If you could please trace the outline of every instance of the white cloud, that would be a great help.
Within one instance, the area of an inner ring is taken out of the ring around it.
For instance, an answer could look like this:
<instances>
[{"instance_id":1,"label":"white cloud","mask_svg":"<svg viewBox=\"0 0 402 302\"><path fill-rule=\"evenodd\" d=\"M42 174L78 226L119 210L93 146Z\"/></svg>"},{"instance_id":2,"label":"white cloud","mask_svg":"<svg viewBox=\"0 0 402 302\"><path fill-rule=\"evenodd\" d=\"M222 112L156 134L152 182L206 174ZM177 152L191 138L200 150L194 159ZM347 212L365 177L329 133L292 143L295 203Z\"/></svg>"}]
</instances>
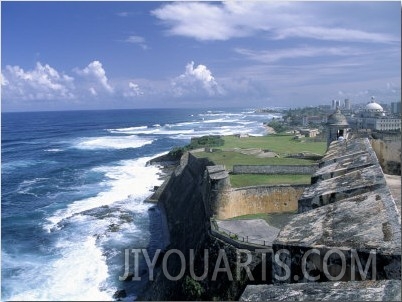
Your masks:
<instances>
[{"instance_id":1,"label":"white cloud","mask_svg":"<svg viewBox=\"0 0 402 302\"><path fill-rule=\"evenodd\" d=\"M134 44L138 44L141 48L145 50L148 49L145 38L135 35L131 35L133 36L129 36L125 41L125 42Z\"/></svg>"},{"instance_id":2,"label":"white cloud","mask_svg":"<svg viewBox=\"0 0 402 302\"><path fill-rule=\"evenodd\" d=\"M2 72L1 74L1 86L5 86L9 84L8 80L6 78L3 74Z\"/></svg>"},{"instance_id":3,"label":"white cloud","mask_svg":"<svg viewBox=\"0 0 402 302\"><path fill-rule=\"evenodd\" d=\"M117 16L122 17L127 17L132 14L132 13L124 11L116 13Z\"/></svg>"},{"instance_id":4,"label":"white cloud","mask_svg":"<svg viewBox=\"0 0 402 302\"><path fill-rule=\"evenodd\" d=\"M319 27L303 26L299 27L285 28L277 31L276 39L283 39L291 37L311 38L321 40L345 41L352 42L376 42L385 43L398 42L398 38L388 34L378 33L373 33L365 32L360 30L356 30L343 28L331 28Z\"/></svg>"},{"instance_id":5,"label":"white cloud","mask_svg":"<svg viewBox=\"0 0 402 302\"><path fill-rule=\"evenodd\" d=\"M194 68L194 62L191 62L186 65L184 73L174 79L172 82L173 89L176 96L180 96L192 94L193 95L204 95L213 96L225 94L222 87L220 87L209 69L204 65L200 64Z\"/></svg>"},{"instance_id":6,"label":"white cloud","mask_svg":"<svg viewBox=\"0 0 402 302\"><path fill-rule=\"evenodd\" d=\"M95 96L99 95L98 94L95 88L93 87L91 87L88 89L91 95Z\"/></svg>"},{"instance_id":7,"label":"white cloud","mask_svg":"<svg viewBox=\"0 0 402 302\"><path fill-rule=\"evenodd\" d=\"M170 26L169 34L190 37L200 40L227 40L234 37L242 37L247 35L252 28L246 25L248 20L246 20L249 4L245 5L240 5L233 3L229 3L222 6L215 5L199 2L179 2L165 5L153 11L152 14L165 22Z\"/></svg>"},{"instance_id":8,"label":"white cloud","mask_svg":"<svg viewBox=\"0 0 402 302\"><path fill-rule=\"evenodd\" d=\"M226 1L221 4L197 2L177 2L165 5L153 11L152 14L161 20L169 27L168 33L172 35L184 36L200 40L227 40L233 38L251 36L257 33L265 33L266 38L283 39L291 37L308 38L322 40L389 43L400 41L400 37L385 33L371 32L359 29L342 27L342 15L333 16L330 8L319 10L315 6L304 3L263 1Z\"/></svg>"},{"instance_id":9,"label":"white cloud","mask_svg":"<svg viewBox=\"0 0 402 302\"><path fill-rule=\"evenodd\" d=\"M2 98L5 100L47 100L55 101L62 100L78 100L83 96L88 95L99 99L114 92L114 88L110 85L104 69L99 61L94 61L82 69L76 68L72 70L81 77L78 81L75 78L58 71L54 68L47 64L42 64L38 62L33 70L25 70L18 66L13 66L7 65L2 72L1 82L2 88Z\"/></svg>"},{"instance_id":10,"label":"white cloud","mask_svg":"<svg viewBox=\"0 0 402 302\"><path fill-rule=\"evenodd\" d=\"M92 61L88 66L81 70L77 68L76 67L75 71L77 74L82 76L92 83L95 86L99 86L103 87L103 89L112 94L114 90L112 86L108 83L108 79L106 75L106 73L103 67L101 62L97 61Z\"/></svg>"},{"instance_id":11,"label":"white cloud","mask_svg":"<svg viewBox=\"0 0 402 302\"><path fill-rule=\"evenodd\" d=\"M365 54L366 52L360 50L355 48L347 47L299 47L297 48L293 48L274 50L268 50L258 51L246 49L240 49L242 48L235 49L236 52L245 56L253 60L266 63L270 63L284 59L293 59L303 57L307 57L330 56L353 56Z\"/></svg>"},{"instance_id":12,"label":"white cloud","mask_svg":"<svg viewBox=\"0 0 402 302\"><path fill-rule=\"evenodd\" d=\"M128 88L124 93L123 91L123 96L128 97L135 97L140 96L144 94L145 93L141 90L139 85L130 81L128 84Z\"/></svg>"},{"instance_id":13,"label":"white cloud","mask_svg":"<svg viewBox=\"0 0 402 302\"><path fill-rule=\"evenodd\" d=\"M5 99L22 99L39 100L70 99L74 97L74 80L72 77L62 74L47 64L43 65L38 62L33 70L24 71L21 67L7 65L2 74L2 83L3 88L2 95Z\"/></svg>"}]
</instances>

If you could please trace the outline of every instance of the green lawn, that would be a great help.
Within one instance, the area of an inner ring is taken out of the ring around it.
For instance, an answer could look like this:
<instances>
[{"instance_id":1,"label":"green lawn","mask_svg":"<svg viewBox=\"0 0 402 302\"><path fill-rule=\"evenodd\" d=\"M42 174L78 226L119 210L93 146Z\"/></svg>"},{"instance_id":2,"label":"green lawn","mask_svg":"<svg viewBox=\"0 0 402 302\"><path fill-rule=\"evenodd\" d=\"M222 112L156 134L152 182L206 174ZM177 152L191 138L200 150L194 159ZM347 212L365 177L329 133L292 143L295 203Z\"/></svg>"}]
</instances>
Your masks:
<instances>
[{"instance_id":1,"label":"green lawn","mask_svg":"<svg viewBox=\"0 0 402 302\"><path fill-rule=\"evenodd\" d=\"M242 153L231 151L216 151L211 153L209 152L198 152L192 153L197 157L201 158L206 157L212 161L216 164L220 164L225 165L227 170L232 170L233 165L309 165L314 162L310 160L291 158L259 158L252 155L240 154Z\"/></svg>"},{"instance_id":2,"label":"green lawn","mask_svg":"<svg viewBox=\"0 0 402 302\"><path fill-rule=\"evenodd\" d=\"M225 165L226 170L232 171L234 165L310 165L315 162L312 160L293 158L286 158L287 155L305 152L323 155L326 150L326 142L315 142L307 138L302 141L293 140L293 135L267 135L269 136L240 138L233 136L223 136L224 145L217 147L218 149L213 152L193 152L194 156L201 158L205 157L217 164ZM230 178L232 186L237 187L270 184L310 184L310 175L251 175L231 175ZM255 155L238 153L233 149L250 149L255 148L265 150L269 150L279 155L279 157L265 158L260 158Z\"/></svg>"},{"instance_id":3,"label":"green lawn","mask_svg":"<svg viewBox=\"0 0 402 302\"><path fill-rule=\"evenodd\" d=\"M308 152L315 153L323 155L327 148L326 142L313 142L311 139L307 138L300 142L293 139L293 135L268 135L268 136L240 138L235 136L224 136L224 146L219 147L223 149L238 148L260 148L265 150L268 149L279 154L286 154L293 153Z\"/></svg>"},{"instance_id":4,"label":"green lawn","mask_svg":"<svg viewBox=\"0 0 402 302\"><path fill-rule=\"evenodd\" d=\"M295 184L307 184L307 185L311 183L311 176L307 175L268 175L246 174L238 174L236 175L230 175L230 181L232 187L241 187L250 186L265 185L288 184L292 185Z\"/></svg>"}]
</instances>

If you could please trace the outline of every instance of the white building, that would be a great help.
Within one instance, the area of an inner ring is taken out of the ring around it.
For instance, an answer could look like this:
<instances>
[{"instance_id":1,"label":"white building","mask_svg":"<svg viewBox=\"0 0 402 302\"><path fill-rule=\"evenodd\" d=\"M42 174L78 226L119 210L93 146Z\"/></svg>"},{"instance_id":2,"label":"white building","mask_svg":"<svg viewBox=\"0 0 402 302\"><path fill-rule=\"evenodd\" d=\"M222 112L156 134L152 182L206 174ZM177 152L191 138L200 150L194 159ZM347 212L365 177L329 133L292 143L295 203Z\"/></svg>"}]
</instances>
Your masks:
<instances>
[{"instance_id":1,"label":"white building","mask_svg":"<svg viewBox=\"0 0 402 302\"><path fill-rule=\"evenodd\" d=\"M377 103L373 96L371 100L360 112L358 117L357 124L358 128L363 129L368 129L380 131L401 130L401 122L400 118L393 117L391 116L387 116L382 106Z\"/></svg>"}]
</instances>

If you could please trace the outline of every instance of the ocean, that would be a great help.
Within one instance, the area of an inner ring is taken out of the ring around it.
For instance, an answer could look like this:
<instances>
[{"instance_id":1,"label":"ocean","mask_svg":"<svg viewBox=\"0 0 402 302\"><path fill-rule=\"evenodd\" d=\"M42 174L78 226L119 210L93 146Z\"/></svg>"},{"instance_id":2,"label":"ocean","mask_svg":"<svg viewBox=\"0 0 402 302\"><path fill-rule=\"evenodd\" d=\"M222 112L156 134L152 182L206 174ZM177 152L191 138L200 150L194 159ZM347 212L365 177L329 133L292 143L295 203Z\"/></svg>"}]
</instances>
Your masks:
<instances>
[{"instance_id":1,"label":"ocean","mask_svg":"<svg viewBox=\"0 0 402 302\"><path fill-rule=\"evenodd\" d=\"M149 243L151 227L148 210L153 205L143 201L151 194L154 187L161 184L160 167L146 165L147 161L176 147L189 143L192 137L214 134L221 135L244 133L263 135L265 131L262 123L272 118L270 114L257 114L251 109L229 109L215 110L193 109L140 109L134 110L84 111L13 113L2 113L1 188L1 248L2 300L113 300L113 294L122 287L118 275L123 275L124 260L124 249L146 248ZM132 288L131 299L140 290L141 284Z\"/></svg>"}]
</instances>

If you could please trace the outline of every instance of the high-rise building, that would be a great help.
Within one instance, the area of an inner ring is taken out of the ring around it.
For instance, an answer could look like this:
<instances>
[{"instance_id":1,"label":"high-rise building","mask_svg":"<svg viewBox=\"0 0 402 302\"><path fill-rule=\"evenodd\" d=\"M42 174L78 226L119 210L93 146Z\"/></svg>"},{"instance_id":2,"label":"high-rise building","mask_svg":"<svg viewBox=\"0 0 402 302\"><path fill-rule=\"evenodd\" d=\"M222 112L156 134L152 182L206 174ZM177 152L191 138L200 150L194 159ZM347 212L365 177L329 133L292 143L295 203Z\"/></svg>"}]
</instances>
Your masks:
<instances>
[{"instance_id":1,"label":"high-rise building","mask_svg":"<svg viewBox=\"0 0 402 302\"><path fill-rule=\"evenodd\" d=\"M391 105L391 113L396 114L401 114L401 102L392 102Z\"/></svg>"},{"instance_id":2,"label":"high-rise building","mask_svg":"<svg viewBox=\"0 0 402 302\"><path fill-rule=\"evenodd\" d=\"M345 99L344 102L344 107L346 110L350 110L351 108L351 104L349 99Z\"/></svg>"}]
</instances>

